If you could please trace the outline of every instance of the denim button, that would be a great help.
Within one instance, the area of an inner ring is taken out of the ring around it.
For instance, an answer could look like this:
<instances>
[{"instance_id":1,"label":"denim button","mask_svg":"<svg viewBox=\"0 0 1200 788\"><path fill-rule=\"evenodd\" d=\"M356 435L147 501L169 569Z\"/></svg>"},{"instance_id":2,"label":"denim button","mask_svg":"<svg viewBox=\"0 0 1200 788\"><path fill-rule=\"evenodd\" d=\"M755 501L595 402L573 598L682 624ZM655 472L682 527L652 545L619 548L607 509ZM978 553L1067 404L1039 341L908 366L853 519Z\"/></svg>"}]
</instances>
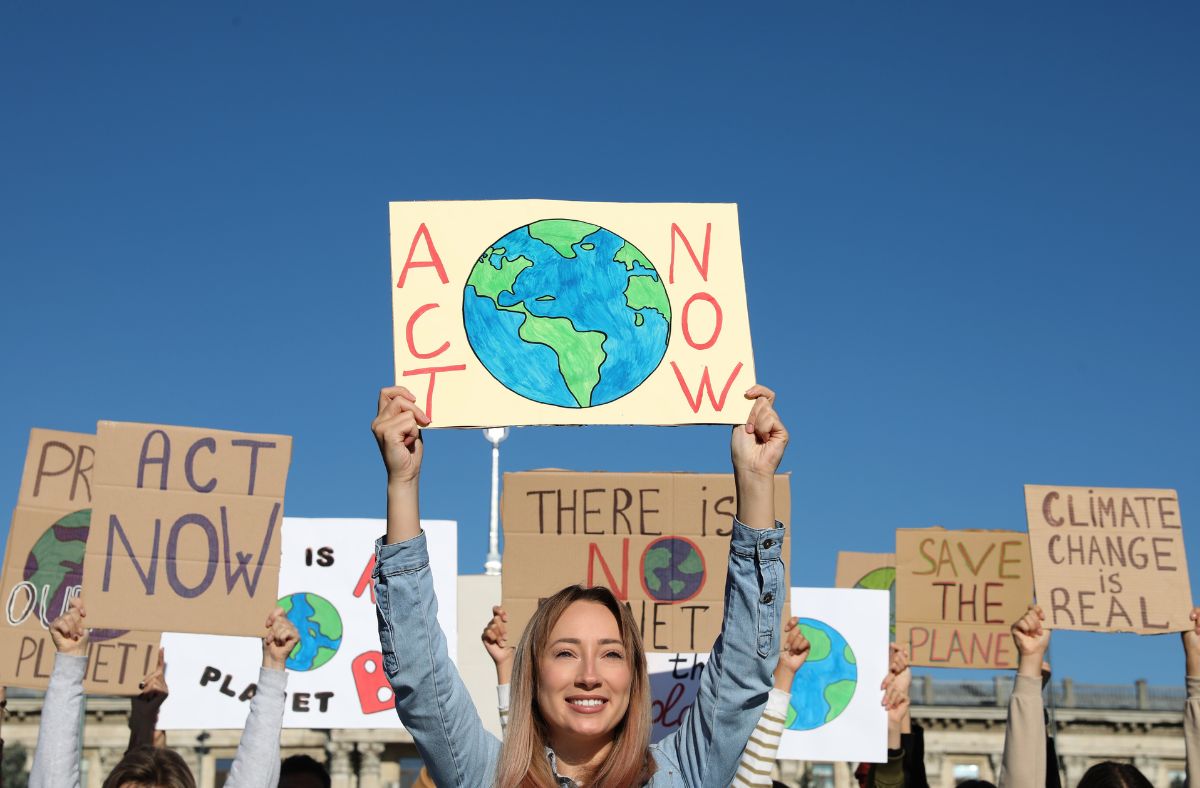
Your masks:
<instances>
[{"instance_id":1,"label":"denim button","mask_svg":"<svg viewBox=\"0 0 1200 788\"><path fill-rule=\"evenodd\" d=\"M762 545L764 549L770 549L775 545L775 541L772 539L766 539Z\"/></svg>"},{"instance_id":2,"label":"denim button","mask_svg":"<svg viewBox=\"0 0 1200 788\"><path fill-rule=\"evenodd\" d=\"M765 604L769 604L773 601L774 597L772 592L766 592L761 598L761 602Z\"/></svg>"}]
</instances>

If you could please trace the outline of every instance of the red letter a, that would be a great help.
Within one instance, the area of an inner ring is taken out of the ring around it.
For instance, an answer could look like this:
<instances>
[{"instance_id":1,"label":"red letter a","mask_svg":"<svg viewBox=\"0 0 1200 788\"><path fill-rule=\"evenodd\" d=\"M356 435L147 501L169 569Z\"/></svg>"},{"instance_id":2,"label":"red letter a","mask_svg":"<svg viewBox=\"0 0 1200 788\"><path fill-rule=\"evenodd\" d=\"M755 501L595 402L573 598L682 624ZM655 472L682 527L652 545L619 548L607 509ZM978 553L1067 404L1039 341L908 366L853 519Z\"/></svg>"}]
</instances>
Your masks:
<instances>
[{"instance_id":1,"label":"red letter a","mask_svg":"<svg viewBox=\"0 0 1200 788\"><path fill-rule=\"evenodd\" d=\"M403 288L409 269L419 267L434 267L437 272L442 284L448 284L448 279L439 255L435 248L425 223L421 223L413 238L409 253L397 283L397 288ZM418 241L423 235L429 259L414 261L413 257L415 253Z\"/></svg>"}]
</instances>

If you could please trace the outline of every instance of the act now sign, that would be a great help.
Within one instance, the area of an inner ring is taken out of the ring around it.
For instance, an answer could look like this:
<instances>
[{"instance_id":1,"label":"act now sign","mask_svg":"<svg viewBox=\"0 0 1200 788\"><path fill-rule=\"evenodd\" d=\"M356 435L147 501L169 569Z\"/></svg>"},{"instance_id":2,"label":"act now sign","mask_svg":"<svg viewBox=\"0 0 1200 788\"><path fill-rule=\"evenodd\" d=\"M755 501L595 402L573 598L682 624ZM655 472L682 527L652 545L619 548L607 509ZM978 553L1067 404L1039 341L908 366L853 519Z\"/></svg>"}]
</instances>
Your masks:
<instances>
[{"instance_id":1,"label":"act now sign","mask_svg":"<svg viewBox=\"0 0 1200 788\"><path fill-rule=\"evenodd\" d=\"M734 424L743 422L751 406L740 395L755 382L736 204L641 204L511 200L497 201L399 202L390 205L395 366L396 384L410 388L437 428L561 424Z\"/></svg>"}]
</instances>

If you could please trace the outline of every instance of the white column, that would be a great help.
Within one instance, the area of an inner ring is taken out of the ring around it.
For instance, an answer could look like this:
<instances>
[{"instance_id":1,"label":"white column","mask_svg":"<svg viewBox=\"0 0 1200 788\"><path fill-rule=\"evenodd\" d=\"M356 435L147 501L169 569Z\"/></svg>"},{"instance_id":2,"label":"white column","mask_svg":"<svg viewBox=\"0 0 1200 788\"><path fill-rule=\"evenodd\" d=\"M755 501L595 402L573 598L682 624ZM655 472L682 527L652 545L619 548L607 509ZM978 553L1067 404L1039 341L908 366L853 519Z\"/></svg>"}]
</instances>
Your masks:
<instances>
[{"instance_id":1,"label":"white column","mask_svg":"<svg viewBox=\"0 0 1200 788\"><path fill-rule=\"evenodd\" d=\"M382 788L381 771L381 756L384 750L384 744L377 742L363 742L356 745L361 757L359 772L358 788Z\"/></svg>"},{"instance_id":2,"label":"white column","mask_svg":"<svg viewBox=\"0 0 1200 788\"><path fill-rule=\"evenodd\" d=\"M355 745L347 742L329 742L326 747L330 757L331 788L354 788L351 768L350 753Z\"/></svg>"}]
</instances>

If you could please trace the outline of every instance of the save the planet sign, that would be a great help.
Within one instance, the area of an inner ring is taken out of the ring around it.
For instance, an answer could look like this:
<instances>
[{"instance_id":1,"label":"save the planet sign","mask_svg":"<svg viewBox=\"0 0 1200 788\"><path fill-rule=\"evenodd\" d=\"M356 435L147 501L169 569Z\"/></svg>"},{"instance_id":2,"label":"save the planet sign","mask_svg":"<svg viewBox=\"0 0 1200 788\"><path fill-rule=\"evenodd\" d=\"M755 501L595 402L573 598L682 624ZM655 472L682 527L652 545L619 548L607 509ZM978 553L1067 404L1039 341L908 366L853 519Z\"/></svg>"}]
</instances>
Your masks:
<instances>
[{"instance_id":1,"label":"save the planet sign","mask_svg":"<svg viewBox=\"0 0 1200 788\"><path fill-rule=\"evenodd\" d=\"M383 519L316 519L287 517L283 520L278 602L301 635L287 662L289 675L283 725L288 728L400 728L391 689L383 673L371 573L374 567L373 541L386 530ZM163 636L171 693L160 714L160 729L227 729L243 727L261 667L261 641L252 638L168 633ZM450 659L457 660L457 525L443 521L423 521L438 604L438 620L447 639Z\"/></svg>"},{"instance_id":2,"label":"save the planet sign","mask_svg":"<svg viewBox=\"0 0 1200 788\"><path fill-rule=\"evenodd\" d=\"M578 473L559 471L505 473L501 510L505 538L503 596L512 632L520 633L541 600L570 584L605 585L630 607L649 653L708 651L720 630L732 516L736 510L733 477L729 474L648 473ZM790 477L784 473L775 477L776 518L787 524L790 514ZM785 535L782 555L790 556L790 541Z\"/></svg>"},{"instance_id":3,"label":"save the planet sign","mask_svg":"<svg viewBox=\"0 0 1200 788\"><path fill-rule=\"evenodd\" d=\"M742 422L750 409L740 393L755 382L736 208L734 204L634 204L514 200L391 203L390 207L395 365L396 383L410 389L437 427L555 424L677 424Z\"/></svg>"}]
</instances>

